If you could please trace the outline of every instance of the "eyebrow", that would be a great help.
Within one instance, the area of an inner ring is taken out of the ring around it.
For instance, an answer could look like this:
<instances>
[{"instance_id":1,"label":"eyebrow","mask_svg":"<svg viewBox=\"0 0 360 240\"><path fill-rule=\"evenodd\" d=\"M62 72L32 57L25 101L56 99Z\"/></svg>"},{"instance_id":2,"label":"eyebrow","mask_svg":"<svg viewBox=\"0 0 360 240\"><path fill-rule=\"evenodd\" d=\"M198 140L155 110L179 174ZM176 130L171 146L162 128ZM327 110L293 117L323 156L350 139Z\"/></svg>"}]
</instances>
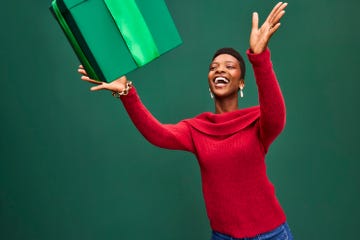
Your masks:
<instances>
[{"instance_id":1,"label":"eyebrow","mask_svg":"<svg viewBox=\"0 0 360 240\"><path fill-rule=\"evenodd\" d=\"M223 61L226 63L237 63L234 61L229 60L227 61ZM210 64L219 64L219 62L213 62Z\"/></svg>"},{"instance_id":2,"label":"eyebrow","mask_svg":"<svg viewBox=\"0 0 360 240\"><path fill-rule=\"evenodd\" d=\"M225 64L230 64L228 63L235 64L236 66L236 62L232 61L225 61ZM221 63L217 62L212 62L211 61L210 66L214 65L218 65Z\"/></svg>"}]
</instances>

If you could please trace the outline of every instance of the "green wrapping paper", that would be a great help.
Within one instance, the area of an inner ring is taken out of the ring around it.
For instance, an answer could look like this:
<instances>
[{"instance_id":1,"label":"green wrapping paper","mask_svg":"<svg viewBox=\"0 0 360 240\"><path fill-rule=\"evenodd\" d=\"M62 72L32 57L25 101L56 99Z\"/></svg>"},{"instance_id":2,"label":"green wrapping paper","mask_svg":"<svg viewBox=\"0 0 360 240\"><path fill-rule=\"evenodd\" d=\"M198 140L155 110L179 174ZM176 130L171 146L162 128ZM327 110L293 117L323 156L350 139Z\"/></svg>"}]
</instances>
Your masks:
<instances>
[{"instance_id":1,"label":"green wrapping paper","mask_svg":"<svg viewBox=\"0 0 360 240\"><path fill-rule=\"evenodd\" d=\"M51 4L50 9L64 32L78 58L83 65L91 78L101 81L110 82L121 76L126 74L148 63L181 44L182 42L164 0L55 0Z\"/></svg>"}]
</instances>

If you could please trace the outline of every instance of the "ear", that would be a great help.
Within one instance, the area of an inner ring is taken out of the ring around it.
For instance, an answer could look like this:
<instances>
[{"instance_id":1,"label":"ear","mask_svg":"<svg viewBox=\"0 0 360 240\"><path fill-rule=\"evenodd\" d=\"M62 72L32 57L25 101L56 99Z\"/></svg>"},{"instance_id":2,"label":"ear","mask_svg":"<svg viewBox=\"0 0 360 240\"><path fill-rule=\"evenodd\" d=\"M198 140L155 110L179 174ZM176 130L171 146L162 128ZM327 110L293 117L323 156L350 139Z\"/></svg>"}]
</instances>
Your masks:
<instances>
[{"instance_id":1,"label":"ear","mask_svg":"<svg viewBox=\"0 0 360 240\"><path fill-rule=\"evenodd\" d=\"M239 89L243 89L245 86L245 84L244 79L240 79L239 85Z\"/></svg>"}]
</instances>

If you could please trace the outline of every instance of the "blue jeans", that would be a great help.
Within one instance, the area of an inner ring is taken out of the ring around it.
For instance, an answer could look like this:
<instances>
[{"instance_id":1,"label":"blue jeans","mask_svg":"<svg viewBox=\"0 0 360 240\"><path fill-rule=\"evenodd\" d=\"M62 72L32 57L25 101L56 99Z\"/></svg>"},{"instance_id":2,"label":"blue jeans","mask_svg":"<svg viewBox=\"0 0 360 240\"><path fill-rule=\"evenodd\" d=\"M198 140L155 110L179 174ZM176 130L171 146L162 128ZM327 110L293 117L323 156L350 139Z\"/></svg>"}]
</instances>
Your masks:
<instances>
[{"instance_id":1,"label":"blue jeans","mask_svg":"<svg viewBox=\"0 0 360 240\"><path fill-rule=\"evenodd\" d=\"M214 231L212 232L212 236L211 240L293 240L292 233L291 235L290 229L287 223L285 223L273 230L256 236L257 237L245 238L234 238L230 236Z\"/></svg>"}]
</instances>

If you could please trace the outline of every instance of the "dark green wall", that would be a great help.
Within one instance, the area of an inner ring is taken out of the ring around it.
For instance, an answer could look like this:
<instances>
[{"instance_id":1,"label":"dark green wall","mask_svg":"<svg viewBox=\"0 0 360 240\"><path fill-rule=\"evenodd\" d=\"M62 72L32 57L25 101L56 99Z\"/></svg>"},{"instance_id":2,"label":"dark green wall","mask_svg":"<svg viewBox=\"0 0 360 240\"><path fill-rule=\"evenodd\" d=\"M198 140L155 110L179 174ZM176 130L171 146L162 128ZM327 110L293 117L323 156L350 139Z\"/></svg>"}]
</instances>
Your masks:
<instances>
[{"instance_id":1,"label":"dark green wall","mask_svg":"<svg viewBox=\"0 0 360 240\"><path fill-rule=\"evenodd\" d=\"M60 29L48 10L50 1L7 1L3 2L0 17L1 30L0 35L0 69L0 239L9 240L134 239L194 239L209 239L210 231L203 203L199 171L195 158L189 153L159 149L146 142L130 122L121 104L107 92L90 93L88 84L81 81L76 71L78 62ZM288 216L288 220L296 239L355 239L360 211L360 187L358 147L359 142L360 36L358 29L359 1L311 0L291 1L281 28L270 44L274 64L287 104L287 127L270 149L267 159L269 175L276 187L278 196ZM184 41L184 45L128 76L134 82L145 104L160 121L172 123L213 109L207 86L207 67L212 53L219 47L232 46L244 53L248 46L252 11L258 11L262 21L275 2L267 0L219 0L166 0ZM250 70L246 80L245 98L239 103L244 107L257 104L257 95L253 76Z\"/></svg>"}]
</instances>

